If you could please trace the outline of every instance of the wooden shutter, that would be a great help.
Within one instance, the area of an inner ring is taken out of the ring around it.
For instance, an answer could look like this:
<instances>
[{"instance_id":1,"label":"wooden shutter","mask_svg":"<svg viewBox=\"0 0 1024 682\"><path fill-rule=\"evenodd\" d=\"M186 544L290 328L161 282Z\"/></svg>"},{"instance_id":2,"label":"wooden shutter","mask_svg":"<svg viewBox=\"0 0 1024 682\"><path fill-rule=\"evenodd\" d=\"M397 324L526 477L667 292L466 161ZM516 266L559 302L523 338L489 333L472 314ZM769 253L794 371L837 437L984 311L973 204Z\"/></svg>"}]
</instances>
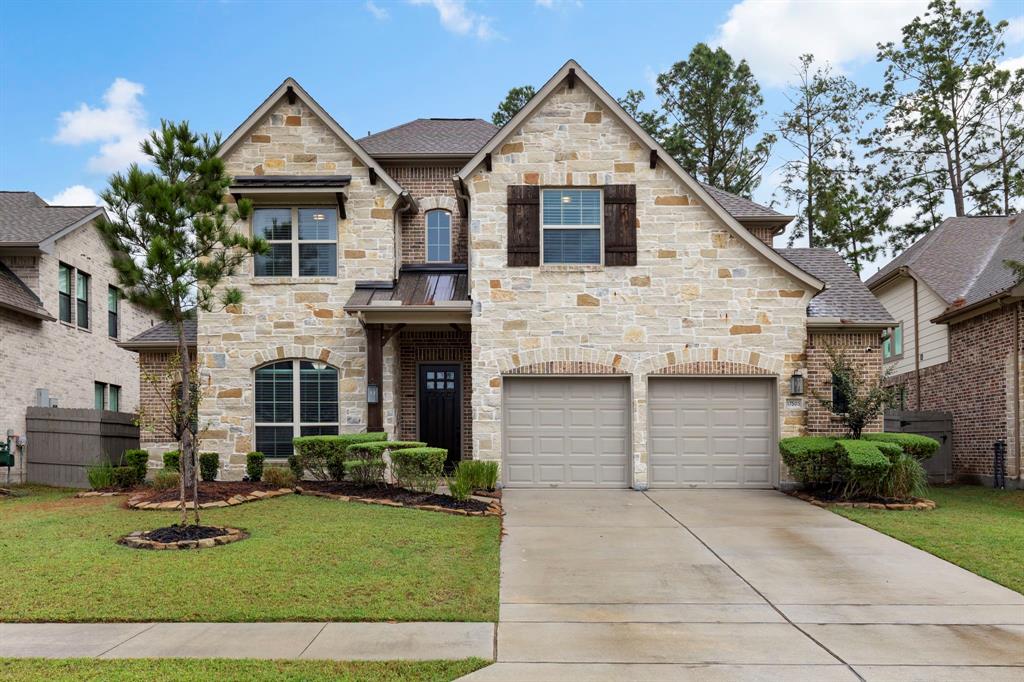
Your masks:
<instances>
[{"instance_id":1,"label":"wooden shutter","mask_svg":"<svg viewBox=\"0 0 1024 682\"><path fill-rule=\"evenodd\" d=\"M540 191L537 185L511 185L507 187L508 241L507 252L509 266L540 266Z\"/></svg>"},{"instance_id":2,"label":"wooden shutter","mask_svg":"<svg viewBox=\"0 0 1024 682\"><path fill-rule=\"evenodd\" d=\"M604 190L604 250L605 266L633 266L637 265L636 214L636 185L605 185Z\"/></svg>"}]
</instances>

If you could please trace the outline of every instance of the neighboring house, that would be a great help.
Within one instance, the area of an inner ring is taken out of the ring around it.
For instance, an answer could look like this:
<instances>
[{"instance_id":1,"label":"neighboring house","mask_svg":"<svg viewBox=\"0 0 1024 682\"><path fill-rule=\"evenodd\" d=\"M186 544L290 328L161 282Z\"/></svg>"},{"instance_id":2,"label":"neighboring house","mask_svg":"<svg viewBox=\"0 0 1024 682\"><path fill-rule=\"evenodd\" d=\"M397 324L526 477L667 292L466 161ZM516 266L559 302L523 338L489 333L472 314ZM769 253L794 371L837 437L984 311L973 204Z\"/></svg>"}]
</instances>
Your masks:
<instances>
[{"instance_id":1,"label":"neighboring house","mask_svg":"<svg viewBox=\"0 0 1024 682\"><path fill-rule=\"evenodd\" d=\"M0 191L0 438L9 430L16 435L26 434L26 408L46 402L54 406L134 412L138 405L138 369L134 354L118 347L119 340L130 338L152 324L147 314L120 297L110 253L94 224L104 209L93 206L50 206L33 192Z\"/></svg>"},{"instance_id":2,"label":"neighboring house","mask_svg":"<svg viewBox=\"0 0 1024 682\"><path fill-rule=\"evenodd\" d=\"M1017 216L951 218L913 244L866 283L897 321L883 346L886 364L892 368L890 383L900 388L904 409L949 412L953 417L953 468L958 477L991 482L993 475L993 444L999 440L1007 443L1007 477L1020 486L1021 434L1022 421L1021 324L1023 291L1013 271L1005 265L1005 260L1024 260L1024 221Z\"/></svg>"},{"instance_id":3,"label":"neighboring house","mask_svg":"<svg viewBox=\"0 0 1024 682\"><path fill-rule=\"evenodd\" d=\"M356 141L292 78L284 82L221 145L235 199L250 198L257 208L247 229L268 239L271 249L224 284L242 290L243 303L199 316L196 344L204 396L199 409L202 449L220 451L229 473L241 474L246 451L259 450L274 459L290 454L294 436L376 430L449 448L450 458L500 460L504 485L773 487L784 481L775 443L780 436L837 431L837 424L811 395L830 395L831 377L824 369L824 347L844 347L867 374L878 375L882 331L894 322L837 255L824 249L773 250L771 240L791 218L695 181L576 63L569 61L501 130L475 119L420 119ZM807 379L803 395L790 390Z\"/></svg>"}]
</instances>

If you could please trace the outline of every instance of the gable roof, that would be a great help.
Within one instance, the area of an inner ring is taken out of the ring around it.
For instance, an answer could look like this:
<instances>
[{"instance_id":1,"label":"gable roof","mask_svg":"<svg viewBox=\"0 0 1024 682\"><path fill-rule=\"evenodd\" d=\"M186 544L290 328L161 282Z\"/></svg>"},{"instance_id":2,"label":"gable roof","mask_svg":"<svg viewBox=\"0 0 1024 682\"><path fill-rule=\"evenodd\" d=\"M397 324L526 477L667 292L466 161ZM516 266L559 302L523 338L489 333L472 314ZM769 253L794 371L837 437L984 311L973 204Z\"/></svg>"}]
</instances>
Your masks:
<instances>
[{"instance_id":1,"label":"gable roof","mask_svg":"<svg viewBox=\"0 0 1024 682\"><path fill-rule=\"evenodd\" d=\"M47 246L57 239L103 213L103 208L95 206L51 206L32 191L0 191L0 244L10 246L29 246L40 247Z\"/></svg>"},{"instance_id":2,"label":"gable roof","mask_svg":"<svg viewBox=\"0 0 1024 682\"><path fill-rule=\"evenodd\" d=\"M326 126L346 144L366 167L374 169L377 175L395 194L412 203L412 197L389 175L384 170L340 124L332 117L293 78L288 77L279 85L255 111L224 140L218 153L222 157L243 139L250 129L261 121L281 98L287 95L290 91L307 106L323 121Z\"/></svg>"},{"instance_id":3,"label":"gable roof","mask_svg":"<svg viewBox=\"0 0 1024 682\"><path fill-rule=\"evenodd\" d=\"M799 267L826 282L827 288L815 296L808 306L809 323L813 323L816 318L833 320L843 324L888 326L896 323L892 316L837 252L828 248L788 248L777 250L782 256Z\"/></svg>"},{"instance_id":4,"label":"gable roof","mask_svg":"<svg viewBox=\"0 0 1024 682\"><path fill-rule=\"evenodd\" d=\"M727 211L738 220L756 220L770 222L786 223L792 220L793 216L782 214L773 209L757 203L744 197L723 190L703 182L698 183Z\"/></svg>"},{"instance_id":5,"label":"gable roof","mask_svg":"<svg viewBox=\"0 0 1024 682\"><path fill-rule=\"evenodd\" d=\"M940 225L907 248L897 257L867 280L868 287L874 290L905 271L921 280L939 295L948 306L971 305L1011 288L1017 283L1013 272L1003 264L1003 260L1024 258L1024 222L1017 216L965 216L945 219Z\"/></svg>"},{"instance_id":6,"label":"gable roof","mask_svg":"<svg viewBox=\"0 0 1024 682\"><path fill-rule=\"evenodd\" d=\"M38 296L13 272L0 260L0 308L6 308L39 319L50 321L55 319L44 307Z\"/></svg>"},{"instance_id":7,"label":"gable roof","mask_svg":"<svg viewBox=\"0 0 1024 682\"><path fill-rule=\"evenodd\" d=\"M824 287L824 282L785 259L769 246L754 236L731 215L716 198L682 168L621 106L615 99L574 60L569 60L555 73L524 107L491 138L457 174L458 178L465 180L483 163L485 158L537 110L570 74L592 92L610 112L650 149L657 152L659 162L675 174L689 191L700 200L743 241L762 256L804 285L819 291Z\"/></svg>"},{"instance_id":8,"label":"gable roof","mask_svg":"<svg viewBox=\"0 0 1024 682\"><path fill-rule=\"evenodd\" d=\"M471 157L498 131L498 127L487 121L475 118L419 118L412 121L369 135L358 140L359 144L373 157Z\"/></svg>"},{"instance_id":9,"label":"gable roof","mask_svg":"<svg viewBox=\"0 0 1024 682\"><path fill-rule=\"evenodd\" d=\"M153 326L129 340L118 344L119 346L128 350L137 351L168 349L172 350L177 348L178 339L176 330L170 322L164 321ZM184 328L187 344L194 347L197 342L197 319L193 317L184 321Z\"/></svg>"}]
</instances>

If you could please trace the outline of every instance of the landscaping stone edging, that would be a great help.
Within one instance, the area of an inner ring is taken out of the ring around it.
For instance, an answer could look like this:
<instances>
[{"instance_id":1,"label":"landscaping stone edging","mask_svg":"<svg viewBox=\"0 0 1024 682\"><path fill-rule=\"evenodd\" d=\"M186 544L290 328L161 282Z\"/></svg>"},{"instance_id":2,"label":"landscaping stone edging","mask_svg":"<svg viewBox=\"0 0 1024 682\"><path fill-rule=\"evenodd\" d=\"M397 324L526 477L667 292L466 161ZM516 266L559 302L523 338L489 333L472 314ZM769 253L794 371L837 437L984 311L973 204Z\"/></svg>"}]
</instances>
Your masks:
<instances>
[{"instance_id":1,"label":"landscaping stone edging","mask_svg":"<svg viewBox=\"0 0 1024 682\"><path fill-rule=\"evenodd\" d=\"M918 497L914 502L902 503L851 502L841 501L824 501L806 493L791 490L788 494L818 507L827 508L831 506L845 508L858 508L882 510L907 511L929 511L935 509L937 505L934 501Z\"/></svg>"},{"instance_id":2,"label":"landscaping stone edging","mask_svg":"<svg viewBox=\"0 0 1024 682\"><path fill-rule=\"evenodd\" d=\"M223 528L226 532L224 535L196 540L183 540L167 543L159 542L142 537L147 531L136 531L119 539L118 543L134 549L169 550L177 550L207 548L236 542L248 538L249 534L243 530L234 528Z\"/></svg>"},{"instance_id":3,"label":"landscaping stone edging","mask_svg":"<svg viewBox=\"0 0 1024 682\"><path fill-rule=\"evenodd\" d=\"M74 495L75 498L106 497L110 497L123 496L128 494L127 492L117 491L94 491L90 490L90 491L79 492Z\"/></svg>"},{"instance_id":4,"label":"landscaping stone edging","mask_svg":"<svg viewBox=\"0 0 1024 682\"><path fill-rule=\"evenodd\" d=\"M225 500L218 500L199 504L199 509L221 508L280 496L295 493L296 488L282 488L268 491L256 490L247 495L235 495ZM148 510L175 510L181 508L180 501L174 500L159 502L146 502L142 495L128 500L127 507L131 509ZM194 509L195 505L191 501L186 504L186 509Z\"/></svg>"},{"instance_id":5,"label":"landscaping stone edging","mask_svg":"<svg viewBox=\"0 0 1024 682\"><path fill-rule=\"evenodd\" d=\"M500 501L494 498L486 511L470 511L458 509L452 509L435 505L408 505L392 500L384 498L368 498L331 493L313 490L308 490L298 487L295 494L309 495L342 501L348 501L394 507L424 510L464 516L502 516Z\"/></svg>"}]
</instances>

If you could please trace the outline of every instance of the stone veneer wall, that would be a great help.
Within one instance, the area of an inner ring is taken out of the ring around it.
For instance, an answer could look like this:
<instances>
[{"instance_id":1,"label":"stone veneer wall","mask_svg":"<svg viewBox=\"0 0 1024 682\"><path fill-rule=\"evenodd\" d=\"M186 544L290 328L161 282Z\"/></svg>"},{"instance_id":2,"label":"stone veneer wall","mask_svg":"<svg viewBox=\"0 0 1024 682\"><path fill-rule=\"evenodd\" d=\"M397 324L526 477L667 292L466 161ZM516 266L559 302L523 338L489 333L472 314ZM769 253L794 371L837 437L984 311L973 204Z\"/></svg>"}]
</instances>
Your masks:
<instances>
[{"instance_id":1,"label":"stone veneer wall","mask_svg":"<svg viewBox=\"0 0 1024 682\"><path fill-rule=\"evenodd\" d=\"M351 174L345 220L338 219L338 277L253 278L251 260L225 285L240 288L244 301L219 312L199 315L198 351L204 396L200 407L201 449L220 452L230 471L244 468L244 454L254 448L253 369L276 359L312 359L326 362L339 370L341 432L358 432L366 429L365 379L366 375L366 337L358 321L342 312L357 280L391 280L395 272L394 194L381 178L372 186L367 168L345 144L299 100L292 106L283 97L237 146L224 155L228 172L234 175ZM393 431L395 424L394 395L395 345L392 340L384 351L384 385L382 389L385 429ZM322 202L333 205L332 194Z\"/></svg>"},{"instance_id":2,"label":"stone veneer wall","mask_svg":"<svg viewBox=\"0 0 1024 682\"><path fill-rule=\"evenodd\" d=\"M649 150L612 116L582 84L571 90L564 84L492 154L492 173L481 167L467 179L471 196L471 256L472 298L480 309L474 313L472 331L474 370L473 415L475 456L498 461L502 451L501 418L502 376L538 363L593 363L633 375L632 453L634 486L647 484L647 414L646 375L674 365L715 361L752 365L785 379L803 363L806 308L812 293L742 242L661 163L655 170L648 167ZM506 267L506 187L511 184L598 186L611 183L637 184L638 266L630 267L570 266ZM781 409L783 437L802 433L803 409ZM784 406L789 382L779 379L780 401Z\"/></svg>"},{"instance_id":3,"label":"stone veneer wall","mask_svg":"<svg viewBox=\"0 0 1024 682\"><path fill-rule=\"evenodd\" d=\"M458 363L462 365L462 459L472 459L473 452L471 395L473 383L470 333L451 330L401 331L398 340L399 375L397 436L403 440L419 440L418 407L418 365L425 362Z\"/></svg>"},{"instance_id":4,"label":"stone veneer wall","mask_svg":"<svg viewBox=\"0 0 1024 682\"><path fill-rule=\"evenodd\" d=\"M119 347L116 342L126 340L148 329L155 320L147 312L124 300L120 301L119 340L107 336L107 285L117 286L117 275L110 263L109 252L96 228L90 224L58 240L53 253L30 257L3 257L4 262L40 297L50 315L59 316L58 283L58 264L63 262L90 275L90 328L86 330L58 321L43 321L4 309L0 311L0 439L10 430L24 436L26 407L35 406L35 388L47 388L60 407L94 409L94 381L121 386L120 408L122 412L135 412L139 404L139 375L136 354ZM72 307L75 307L74 280L72 286ZM12 480L16 480L20 470L12 470Z\"/></svg>"},{"instance_id":5,"label":"stone veneer wall","mask_svg":"<svg viewBox=\"0 0 1024 682\"><path fill-rule=\"evenodd\" d=\"M467 263L467 221L458 206L452 180L453 176L460 170L461 166L397 165L387 165L384 169L420 203L420 211L413 213L406 212L401 215L400 251L402 264L418 264L426 262L426 249L425 218L427 211L433 208L439 208L449 211L452 215L452 263Z\"/></svg>"},{"instance_id":6,"label":"stone veneer wall","mask_svg":"<svg viewBox=\"0 0 1024 682\"><path fill-rule=\"evenodd\" d=\"M881 342L881 331L857 331L829 330L825 331L812 331L809 335L806 355L805 400L807 407L806 427L808 435L840 435L844 433L844 428L840 419L819 403L815 395L830 401L832 393L832 381L827 347L845 352L858 372L867 377L880 377L882 365ZM864 429L869 432L879 432L883 430L883 418L879 416Z\"/></svg>"},{"instance_id":7,"label":"stone veneer wall","mask_svg":"<svg viewBox=\"0 0 1024 682\"><path fill-rule=\"evenodd\" d=\"M921 410L950 412L953 417L953 468L956 475L963 478L978 478L987 481L993 476L993 443L999 440L1007 442L1007 478L1020 478L1021 473L1016 468L1019 444L1015 444L1013 378L1014 308L1019 308L1020 339L1024 339L1024 304L1016 303L949 325L950 361L921 370ZM889 384L904 387L906 410L917 410L917 388L913 371L890 377ZM1017 384L1024 390L1024 375Z\"/></svg>"}]
</instances>

